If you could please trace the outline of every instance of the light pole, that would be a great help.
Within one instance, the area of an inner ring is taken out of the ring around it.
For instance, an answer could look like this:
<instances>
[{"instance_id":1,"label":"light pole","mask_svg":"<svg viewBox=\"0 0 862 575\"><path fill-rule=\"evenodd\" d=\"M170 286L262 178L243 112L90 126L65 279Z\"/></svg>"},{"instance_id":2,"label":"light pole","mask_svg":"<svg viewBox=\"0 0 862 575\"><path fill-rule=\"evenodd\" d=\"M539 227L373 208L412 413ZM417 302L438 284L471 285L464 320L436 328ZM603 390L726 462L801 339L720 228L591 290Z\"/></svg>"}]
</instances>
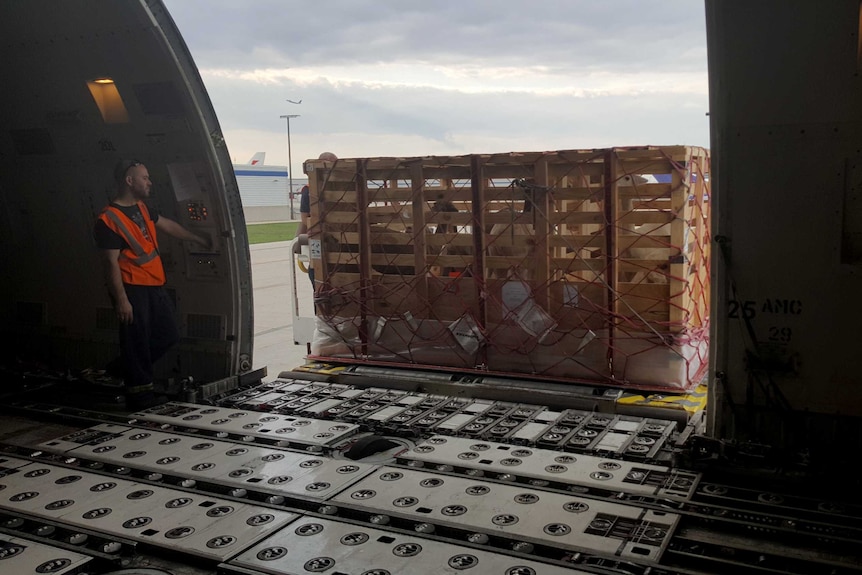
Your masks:
<instances>
[{"instance_id":1,"label":"light pole","mask_svg":"<svg viewBox=\"0 0 862 575\"><path fill-rule=\"evenodd\" d=\"M290 131L290 119L300 117L299 115L290 114L286 115L281 115L280 118L286 119L287 137L288 163L289 191L289 200L290 218L294 220L293 198L292 175L292 161L291 154Z\"/></svg>"}]
</instances>

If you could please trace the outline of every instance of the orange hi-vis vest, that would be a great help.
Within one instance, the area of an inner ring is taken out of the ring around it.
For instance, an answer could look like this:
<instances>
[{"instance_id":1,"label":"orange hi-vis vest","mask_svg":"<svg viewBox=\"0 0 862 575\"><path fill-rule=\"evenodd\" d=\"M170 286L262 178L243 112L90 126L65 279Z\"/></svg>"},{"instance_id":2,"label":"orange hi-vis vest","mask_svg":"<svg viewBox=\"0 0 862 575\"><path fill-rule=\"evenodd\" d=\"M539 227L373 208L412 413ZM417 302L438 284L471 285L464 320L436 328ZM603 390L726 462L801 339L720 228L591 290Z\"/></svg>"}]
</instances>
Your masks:
<instances>
[{"instance_id":1,"label":"orange hi-vis vest","mask_svg":"<svg viewBox=\"0 0 862 575\"><path fill-rule=\"evenodd\" d=\"M159 253L155 226L144 203L139 201L137 205L144 219L150 239L146 237L138 225L117 208L109 205L103 211L99 217L110 229L122 237L128 246L120 251L119 266L123 283L134 285L164 285L167 280Z\"/></svg>"}]
</instances>

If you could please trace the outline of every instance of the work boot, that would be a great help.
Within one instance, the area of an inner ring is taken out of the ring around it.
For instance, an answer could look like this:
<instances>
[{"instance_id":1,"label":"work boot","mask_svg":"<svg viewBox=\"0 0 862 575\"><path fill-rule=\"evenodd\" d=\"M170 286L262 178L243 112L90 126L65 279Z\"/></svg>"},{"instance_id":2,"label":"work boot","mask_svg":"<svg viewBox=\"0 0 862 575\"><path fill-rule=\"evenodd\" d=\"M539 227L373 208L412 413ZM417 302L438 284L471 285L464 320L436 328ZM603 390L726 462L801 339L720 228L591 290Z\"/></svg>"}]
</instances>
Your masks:
<instances>
[{"instance_id":1,"label":"work boot","mask_svg":"<svg viewBox=\"0 0 862 575\"><path fill-rule=\"evenodd\" d=\"M126 408L131 411L142 411L167 402L168 398L164 396L156 395L154 391L154 385L152 383L139 386L127 387L125 399Z\"/></svg>"},{"instance_id":2,"label":"work boot","mask_svg":"<svg viewBox=\"0 0 862 575\"><path fill-rule=\"evenodd\" d=\"M107 371L88 368L80 371L79 378L82 380L93 385L110 388L118 388L123 387L124 382L122 378L109 374Z\"/></svg>"},{"instance_id":3,"label":"work boot","mask_svg":"<svg viewBox=\"0 0 862 575\"><path fill-rule=\"evenodd\" d=\"M110 376L117 379L124 379L125 375L125 371L123 362L121 358L117 357L109 362L105 367L105 373Z\"/></svg>"}]
</instances>

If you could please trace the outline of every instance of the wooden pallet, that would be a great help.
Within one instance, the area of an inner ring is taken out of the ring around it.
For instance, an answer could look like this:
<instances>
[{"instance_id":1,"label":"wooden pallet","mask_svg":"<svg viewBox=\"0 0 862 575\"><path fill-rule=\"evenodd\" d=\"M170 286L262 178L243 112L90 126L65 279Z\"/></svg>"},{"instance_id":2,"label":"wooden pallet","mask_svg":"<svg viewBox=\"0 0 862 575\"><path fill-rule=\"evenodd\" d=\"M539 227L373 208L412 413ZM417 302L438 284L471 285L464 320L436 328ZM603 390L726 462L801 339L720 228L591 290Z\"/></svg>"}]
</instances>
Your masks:
<instances>
[{"instance_id":1,"label":"wooden pallet","mask_svg":"<svg viewBox=\"0 0 862 575\"><path fill-rule=\"evenodd\" d=\"M360 347L375 343L368 321L405 319L450 324L468 316L485 338L475 364L483 369L496 369L491 363L500 352L523 356L523 371L536 373L535 353L567 356L574 334L602 333L602 358L610 353L609 368L596 377L615 377L613 355L619 341L640 337L674 339L696 331L702 335L709 322L709 156L702 148L675 146L415 158L370 158L305 162L312 202L312 261L317 279L320 318L355 318ZM553 349L537 347L539 338L567 340ZM504 372L519 372L517 360L506 358ZM527 339L511 335L521 329Z\"/></svg>"}]
</instances>

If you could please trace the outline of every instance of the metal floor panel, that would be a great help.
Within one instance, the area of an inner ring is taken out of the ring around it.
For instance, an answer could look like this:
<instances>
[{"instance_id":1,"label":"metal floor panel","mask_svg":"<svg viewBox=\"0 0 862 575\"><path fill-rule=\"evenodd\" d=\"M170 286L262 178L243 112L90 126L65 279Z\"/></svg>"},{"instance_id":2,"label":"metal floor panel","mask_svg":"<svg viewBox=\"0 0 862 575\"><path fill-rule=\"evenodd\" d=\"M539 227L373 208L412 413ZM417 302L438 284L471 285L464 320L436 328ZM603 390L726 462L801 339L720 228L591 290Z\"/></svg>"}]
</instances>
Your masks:
<instances>
[{"instance_id":1,"label":"metal floor panel","mask_svg":"<svg viewBox=\"0 0 862 575\"><path fill-rule=\"evenodd\" d=\"M323 413L332 408L347 400L340 398L327 398L313 404L309 407L303 408L300 411L304 414L313 417Z\"/></svg>"},{"instance_id":2,"label":"metal floor panel","mask_svg":"<svg viewBox=\"0 0 862 575\"><path fill-rule=\"evenodd\" d=\"M29 460L22 459L10 456L2 455L0 458L0 484L2 484L2 479L19 473L20 468L31 463Z\"/></svg>"},{"instance_id":3,"label":"metal floor panel","mask_svg":"<svg viewBox=\"0 0 862 575\"><path fill-rule=\"evenodd\" d=\"M367 420L371 422L381 422L389 419L410 408L404 405L390 405L376 412L368 417Z\"/></svg>"},{"instance_id":4,"label":"metal floor panel","mask_svg":"<svg viewBox=\"0 0 862 575\"><path fill-rule=\"evenodd\" d=\"M365 574L374 575L430 575L470 573L493 575L586 575L585 571L541 563L496 553L373 528L317 518L302 518L279 532L268 537L230 561L226 567L238 566L269 575L290 575L312 573L355 575Z\"/></svg>"},{"instance_id":5,"label":"metal floor panel","mask_svg":"<svg viewBox=\"0 0 862 575\"><path fill-rule=\"evenodd\" d=\"M344 492L334 497L332 503L365 511L460 529L465 529L574 551L593 552L643 561L658 561L674 530L679 518L677 514L649 511L639 507L531 489L524 486L502 484L461 477L454 477L413 470L385 466ZM627 549L625 541L636 541L636 549Z\"/></svg>"},{"instance_id":6,"label":"metal floor panel","mask_svg":"<svg viewBox=\"0 0 862 575\"><path fill-rule=\"evenodd\" d=\"M105 423L71 433L58 438L49 440L36 445L35 447L48 450L55 452L60 451L66 451L87 444L97 444L103 441L108 440L113 436L117 436L131 429L131 427Z\"/></svg>"},{"instance_id":7,"label":"metal floor panel","mask_svg":"<svg viewBox=\"0 0 862 575\"><path fill-rule=\"evenodd\" d=\"M458 413L448 418L436 425L435 430L445 430L453 432L456 431L465 425L476 416L469 413Z\"/></svg>"},{"instance_id":8,"label":"metal floor panel","mask_svg":"<svg viewBox=\"0 0 862 575\"><path fill-rule=\"evenodd\" d=\"M444 465L497 474L509 474L544 481L638 494L659 496L670 495L690 499L699 480L699 474L673 474L670 467L604 458L585 454L569 454L545 449L520 447L501 443L438 435L431 437L410 451L399 454L398 459L410 465L417 461L429 466ZM656 484L643 483L650 476L667 477L667 481Z\"/></svg>"},{"instance_id":9,"label":"metal floor panel","mask_svg":"<svg viewBox=\"0 0 862 575\"><path fill-rule=\"evenodd\" d=\"M375 470L375 465L287 450L149 430L129 429L124 433L96 445L80 445L63 453L68 456L186 478L276 495L300 497L315 500L324 500ZM45 442L44 450L54 452L46 446L52 442ZM58 445L69 445L68 441L59 441Z\"/></svg>"},{"instance_id":10,"label":"metal floor panel","mask_svg":"<svg viewBox=\"0 0 862 575\"><path fill-rule=\"evenodd\" d=\"M222 471L210 474L209 470L194 470L193 477L246 489L251 489L275 495L292 496L318 500L324 500L375 470L375 466L348 461L336 460L327 457L273 452L236 465L227 466L221 465L216 467ZM283 459L273 460L269 458L283 455Z\"/></svg>"},{"instance_id":11,"label":"metal floor panel","mask_svg":"<svg viewBox=\"0 0 862 575\"><path fill-rule=\"evenodd\" d=\"M283 440L298 444L321 446L329 446L345 440L359 430L359 425L284 415L276 415L258 412L227 408L217 408L177 402L172 402L166 405L131 415L137 420L231 434L276 440ZM166 415L162 413L178 407L184 409L181 415Z\"/></svg>"},{"instance_id":12,"label":"metal floor panel","mask_svg":"<svg viewBox=\"0 0 862 575\"><path fill-rule=\"evenodd\" d=\"M21 472L10 478L0 497L0 507L12 511L21 512L44 518L56 519L74 513L82 513L99 506L102 501L111 497L112 491L124 489L136 484L133 482L99 475L83 471L67 469L38 462L19 468Z\"/></svg>"},{"instance_id":13,"label":"metal floor panel","mask_svg":"<svg viewBox=\"0 0 862 575\"><path fill-rule=\"evenodd\" d=\"M276 380L272 383L279 383L280 385L276 386L274 385L272 389L277 389L284 393L291 393L301 391L312 385L312 383L308 381L286 380Z\"/></svg>"},{"instance_id":14,"label":"metal floor panel","mask_svg":"<svg viewBox=\"0 0 862 575\"><path fill-rule=\"evenodd\" d=\"M0 533L0 573L7 575L36 575L49 573L53 575L62 575L73 572L77 573L92 560L89 556L37 542Z\"/></svg>"},{"instance_id":15,"label":"metal floor panel","mask_svg":"<svg viewBox=\"0 0 862 575\"><path fill-rule=\"evenodd\" d=\"M234 401L234 405L247 409L252 409L265 404L269 402L279 400L284 398L286 394L278 391L264 391L255 393L248 392L229 398Z\"/></svg>"},{"instance_id":16,"label":"metal floor panel","mask_svg":"<svg viewBox=\"0 0 862 575\"><path fill-rule=\"evenodd\" d=\"M161 547L174 549L180 552L223 561L237 554L250 545L283 527L299 516L294 513L225 501L208 508L206 513L200 511L187 515L182 519L163 522L166 528L159 533L152 534L149 542Z\"/></svg>"},{"instance_id":17,"label":"metal floor panel","mask_svg":"<svg viewBox=\"0 0 862 575\"><path fill-rule=\"evenodd\" d=\"M463 410L469 413L478 414L483 413L489 409L494 405L494 402L489 400L475 400Z\"/></svg>"},{"instance_id":18,"label":"metal floor panel","mask_svg":"<svg viewBox=\"0 0 862 575\"><path fill-rule=\"evenodd\" d=\"M221 561L239 552L244 548L296 518L298 514L165 487L103 476L88 471L59 468L38 462L24 467L3 490L0 507L6 509L84 529ZM28 477L26 471L30 466L36 473Z\"/></svg>"},{"instance_id":19,"label":"metal floor panel","mask_svg":"<svg viewBox=\"0 0 862 575\"><path fill-rule=\"evenodd\" d=\"M207 438L186 436L151 430L139 430L133 429L96 445L84 445L68 451L66 455L146 469L150 469L166 473L183 465L189 466L206 457L215 444ZM46 450L48 445L42 445Z\"/></svg>"}]
</instances>

